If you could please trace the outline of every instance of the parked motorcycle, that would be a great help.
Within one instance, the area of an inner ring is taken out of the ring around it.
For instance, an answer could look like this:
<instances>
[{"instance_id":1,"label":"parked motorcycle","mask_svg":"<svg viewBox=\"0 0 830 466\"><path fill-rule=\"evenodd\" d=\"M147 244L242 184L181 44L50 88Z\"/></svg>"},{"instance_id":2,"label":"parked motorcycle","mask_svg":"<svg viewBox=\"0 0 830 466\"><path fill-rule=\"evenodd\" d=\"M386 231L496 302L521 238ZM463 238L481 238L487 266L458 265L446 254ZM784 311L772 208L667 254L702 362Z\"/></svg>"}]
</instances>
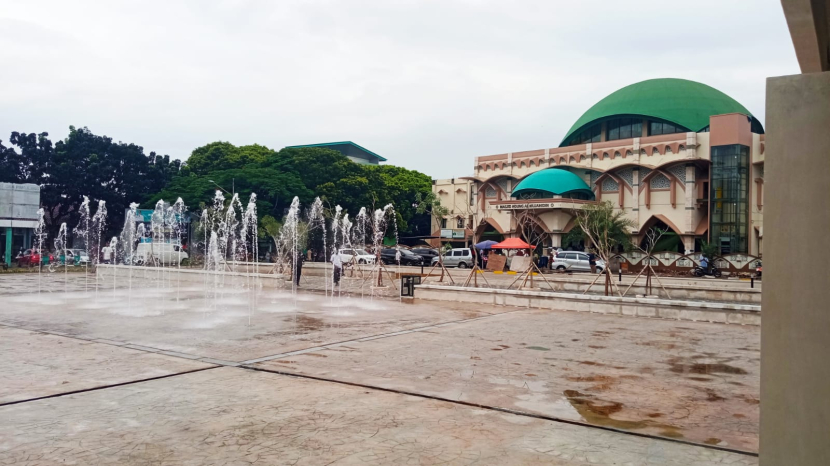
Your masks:
<instances>
[{"instance_id":1,"label":"parked motorcycle","mask_svg":"<svg viewBox=\"0 0 830 466\"><path fill-rule=\"evenodd\" d=\"M711 266L709 271L705 270L702 266L696 266L694 270L693 269L693 274L698 277L702 277L706 275L712 276L718 278L722 276L722 274L720 270L713 266Z\"/></svg>"}]
</instances>

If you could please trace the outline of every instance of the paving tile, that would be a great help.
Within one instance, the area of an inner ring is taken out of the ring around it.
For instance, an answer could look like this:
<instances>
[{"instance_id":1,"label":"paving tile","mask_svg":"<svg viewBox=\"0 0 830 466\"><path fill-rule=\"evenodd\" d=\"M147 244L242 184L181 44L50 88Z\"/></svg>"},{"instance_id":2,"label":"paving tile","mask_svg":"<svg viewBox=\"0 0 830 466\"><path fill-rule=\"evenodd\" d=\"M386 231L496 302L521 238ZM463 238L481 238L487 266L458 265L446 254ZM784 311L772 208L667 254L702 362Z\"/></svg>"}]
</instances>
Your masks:
<instances>
[{"instance_id":1,"label":"paving tile","mask_svg":"<svg viewBox=\"0 0 830 466\"><path fill-rule=\"evenodd\" d=\"M755 465L758 458L681 444L563 424L421 398L234 368L220 368L176 377L0 408L0 464L32 465L49 464L300 464L304 465L343 464L464 464L507 465L511 464L688 465L724 464Z\"/></svg>"},{"instance_id":2,"label":"paving tile","mask_svg":"<svg viewBox=\"0 0 830 466\"><path fill-rule=\"evenodd\" d=\"M49 335L14 328L0 327L0 403L12 402L143 379L162 376L212 366L205 363L144 352L106 344L94 343L59 336Z\"/></svg>"}]
</instances>

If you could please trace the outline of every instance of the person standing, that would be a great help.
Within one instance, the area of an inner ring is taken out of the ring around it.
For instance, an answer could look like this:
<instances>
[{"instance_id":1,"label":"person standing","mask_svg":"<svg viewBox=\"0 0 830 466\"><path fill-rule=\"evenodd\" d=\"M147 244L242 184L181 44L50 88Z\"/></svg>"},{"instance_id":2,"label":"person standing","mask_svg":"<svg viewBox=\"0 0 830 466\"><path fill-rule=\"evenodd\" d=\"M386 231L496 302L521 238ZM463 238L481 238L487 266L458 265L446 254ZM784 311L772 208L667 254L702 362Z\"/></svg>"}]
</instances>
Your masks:
<instances>
[{"instance_id":1,"label":"person standing","mask_svg":"<svg viewBox=\"0 0 830 466\"><path fill-rule=\"evenodd\" d=\"M334 285L339 287L342 270L342 261L339 253L335 250L331 257L331 262L334 268L333 275L333 281Z\"/></svg>"},{"instance_id":2,"label":"person standing","mask_svg":"<svg viewBox=\"0 0 830 466\"><path fill-rule=\"evenodd\" d=\"M590 250L588 254L588 259L590 267L592 273L596 273L596 256L593 251L594 250Z\"/></svg>"},{"instance_id":3,"label":"person standing","mask_svg":"<svg viewBox=\"0 0 830 466\"><path fill-rule=\"evenodd\" d=\"M102 250L103 256L103 260L105 264L111 264L112 248L109 246L105 246Z\"/></svg>"}]
</instances>

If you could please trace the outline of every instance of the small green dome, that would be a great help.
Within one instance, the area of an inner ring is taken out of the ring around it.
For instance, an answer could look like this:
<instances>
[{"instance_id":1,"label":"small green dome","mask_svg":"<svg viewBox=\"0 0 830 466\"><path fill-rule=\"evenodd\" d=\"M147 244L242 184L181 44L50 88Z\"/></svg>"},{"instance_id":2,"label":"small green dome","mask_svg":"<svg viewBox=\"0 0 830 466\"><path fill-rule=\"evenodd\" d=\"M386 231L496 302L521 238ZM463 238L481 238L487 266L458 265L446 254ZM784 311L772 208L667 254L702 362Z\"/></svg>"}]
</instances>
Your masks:
<instances>
[{"instance_id":1,"label":"small green dome","mask_svg":"<svg viewBox=\"0 0 830 466\"><path fill-rule=\"evenodd\" d=\"M579 195L586 196L593 199L594 194L588 185L577 175L567 170L554 168L549 168L532 173L521 181L513 190L512 197L518 197L525 193L531 193L537 191L541 191L555 195L565 196L570 195Z\"/></svg>"},{"instance_id":2,"label":"small green dome","mask_svg":"<svg viewBox=\"0 0 830 466\"><path fill-rule=\"evenodd\" d=\"M622 88L604 98L587 110L574 124L563 139L562 146L575 134L598 120L619 115L638 116L662 119L693 131L698 132L708 126L710 116L731 113L740 113L751 116L755 125L763 131L762 127L755 117L742 105L724 93L707 85L689 80L669 78L642 81Z\"/></svg>"}]
</instances>

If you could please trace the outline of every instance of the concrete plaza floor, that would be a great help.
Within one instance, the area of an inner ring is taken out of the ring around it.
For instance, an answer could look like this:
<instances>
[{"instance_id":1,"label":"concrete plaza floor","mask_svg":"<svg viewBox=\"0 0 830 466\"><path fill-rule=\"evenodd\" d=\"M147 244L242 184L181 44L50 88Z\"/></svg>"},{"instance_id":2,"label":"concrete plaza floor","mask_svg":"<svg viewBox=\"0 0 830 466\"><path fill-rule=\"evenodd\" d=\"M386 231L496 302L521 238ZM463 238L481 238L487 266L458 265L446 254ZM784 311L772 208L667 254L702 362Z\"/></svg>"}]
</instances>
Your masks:
<instances>
[{"instance_id":1,"label":"concrete plaza floor","mask_svg":"<svg viewBox=\"0 0 830 466\"><path fill-rule=\"evenodd\" d=\"M759 328L454 303L402 303L395 300L367 300L239 289L159 288L157 283L136 280L131 291L106 283L96 290L84 276L0 276L0 464L605 464L757 464L756 456L728 450L757 451Z\"/></svg>"}]
</instances>

